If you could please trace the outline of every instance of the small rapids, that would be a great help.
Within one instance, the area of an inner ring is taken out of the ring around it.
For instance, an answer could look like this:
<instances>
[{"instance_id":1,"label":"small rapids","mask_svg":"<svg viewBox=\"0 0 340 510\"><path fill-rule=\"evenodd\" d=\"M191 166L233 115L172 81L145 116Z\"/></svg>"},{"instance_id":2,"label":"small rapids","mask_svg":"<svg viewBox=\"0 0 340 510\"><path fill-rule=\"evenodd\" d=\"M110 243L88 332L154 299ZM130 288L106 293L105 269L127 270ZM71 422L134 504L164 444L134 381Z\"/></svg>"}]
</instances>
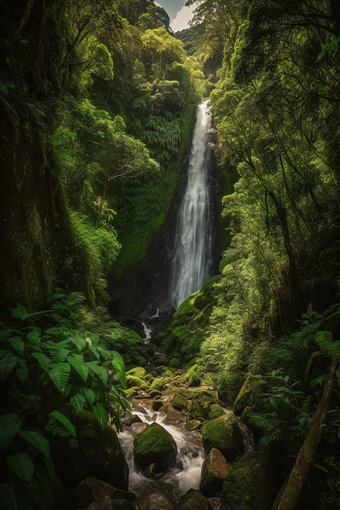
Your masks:
<instances>
[{"instance_id":1,"label":"small rapids","mask_svg":"<svg viewBox=\"0 0 340 510\"><path fill-rule=\"evenodd\" d=\"M192 488L198 490L200 483L201 470L204 459L204 451L195 432L189 432L177 425L170 425L167 421L166 413L153 411L150 406L142 406L138 403L138 411L133 409L133 403L131 412L139 417L143 422L148 424L155 423L162 425L172 436L176 442L178 451L176 464L165 473L160 473L153 478L147 478L140 469L135 466L133 455L133 442L134 438L137 434L132 431L130 427L124 427L123 432L119 433L119 439L130 469L129 478L129 490L135 493L139 497L151 490L160 490L175 500Z\"/></svg>"}]
</instances>

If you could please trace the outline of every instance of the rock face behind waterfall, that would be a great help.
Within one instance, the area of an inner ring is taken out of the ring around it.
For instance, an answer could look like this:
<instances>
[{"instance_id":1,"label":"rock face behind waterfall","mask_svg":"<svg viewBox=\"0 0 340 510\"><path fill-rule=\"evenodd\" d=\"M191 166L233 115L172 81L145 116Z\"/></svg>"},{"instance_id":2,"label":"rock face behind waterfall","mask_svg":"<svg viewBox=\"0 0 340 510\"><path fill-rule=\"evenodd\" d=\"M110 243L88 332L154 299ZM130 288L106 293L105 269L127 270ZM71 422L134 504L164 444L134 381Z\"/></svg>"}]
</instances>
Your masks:
<instances>
[{"instance_id":1,"label":"rock face behind waterfall","mask_svg":"<svg viewBox=\"0 0 340 510\"><path fill-rule=\"evenodd\" d=\"M140 263L130 267L119 281L112 277L108 279L108 291L111 301L109 307L110 313L118 319L123 316L141 317L147 309L149 318L160 308L160 317L163 309L167 312L162 320L171 319L174 308L170 314L169 310L169 285L171 264L174 258L175 241L177 225L177 214L184 194L187 188L188 176L187 172L190 159L192 136L187 140L185 154L182 163L182 172L179 184L174 197L170 212L162 227L149 247L144 260ZM217 195L219 188L217 177L217 168L216 159L212 150L210 159L207 169L207 187L210 191L212 197ZM217 274L220 254L214 237L212 244L212 274Z\"/></svg>"}]
</instances>

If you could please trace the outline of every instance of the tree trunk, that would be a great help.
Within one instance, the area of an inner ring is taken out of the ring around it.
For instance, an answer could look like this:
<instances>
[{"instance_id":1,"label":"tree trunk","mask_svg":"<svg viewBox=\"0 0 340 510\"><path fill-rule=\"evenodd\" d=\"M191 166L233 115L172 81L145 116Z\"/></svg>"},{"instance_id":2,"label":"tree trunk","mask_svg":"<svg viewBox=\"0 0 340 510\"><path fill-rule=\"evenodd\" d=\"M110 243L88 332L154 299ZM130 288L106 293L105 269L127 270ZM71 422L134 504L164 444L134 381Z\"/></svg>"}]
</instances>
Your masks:
<instances>
[{"instance_id":1,"label":"tree trunk","mask_svg":"<svg viewBox=\"0 0 340 510\"><path fill-rule=\"evenodd\" d=\"M310 428L296 460L293 468L289 476L278 495L272 507L272 510L295 510L300 493L307 479L319 443L322 436L322 425L325 421L328 411L328 405L333 386L334 375L337 365L337 361L333 358L330 370L328 380L325 385L322 398L318 407L313 417Z\"/></svg>"}]
</instances>

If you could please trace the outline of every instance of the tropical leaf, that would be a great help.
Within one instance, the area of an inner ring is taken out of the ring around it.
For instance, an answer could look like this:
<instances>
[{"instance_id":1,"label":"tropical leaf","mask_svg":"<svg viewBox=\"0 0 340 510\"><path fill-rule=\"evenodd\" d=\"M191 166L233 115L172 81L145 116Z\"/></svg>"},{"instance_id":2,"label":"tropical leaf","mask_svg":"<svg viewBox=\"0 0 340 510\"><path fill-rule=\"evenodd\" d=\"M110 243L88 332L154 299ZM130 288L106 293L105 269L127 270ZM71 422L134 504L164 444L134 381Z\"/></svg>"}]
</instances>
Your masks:
<instances>
[{"instance_id":1,"label":"tropical leaf","mask_svg":"<svg viewBox=\"0 0 340 510\"><path fill-rule=\"evenodd\" d=\"M309 358L304 374L304 383L307 384L308 377L309 371L313 361L316 356L320 355L320 351L315 351L317 352L313 352Z\"/></svg>"},{"instance_id":2,"label":"tropical leaf","mask_svg":"<svg viewBox=\"0 0 340 510\"><path fill-rule=\"evenodd\" d=\"M58 363L49 371L49 375L51 379L54 384L58 389L61 393L64 390L68 381L70 373L70 364L68 363Z\"/></svg>"},{"instance_id":3,"label":"tropical leaf","mask_svg":"<svg viewBox=\"0 0 340 510\"><path fill-rule=\"evenodd\" d=\"M50 449L49 441L41 434L39 432L33 431L19 431L19 433L24 439L30 443L36 448L44 455L48 457Z\"/></svg>"},{"instance_id":4,"label":"tropical leaf","mask_svg":"<svg viewBox=\"0 0 340 510\"><path fill-rule=\"evenodd\" d=\"M0 492L1 510L32 510L33 503L29 493L25 490L23 490L22 486L15 482L16 483L6 484L4 483L0 484Z\"/></svg>"},{"instance_id":5,"label":"tropical leaf","mask_svg":"<svg viewBox=\"0 0 340 510\"><path fill-rule=\"evenodd\" d=\"M39 510L53 510L54 504L53 497L49 490L44 488L43 484L40 483L37 479L33 478L30 483L28 487L30 493L36 505Z\"/></svg>"},{"instance_id":6,"label":"tropical leaf","mask_svg":"<svg viewBox=\"0 0 340 510\"><path fill-rule=\"evenodd\" d=\"M6 461L11 468L14 473L21 479L25 481L31 481L34 473L34 466L32 461L29 456L25 453L22 452L18 454L6 457Z\"/></svg>"},{"instance_id":7,"label":"tropical leaf","mask_svg":"<svg viewBox=\"0 0 340 510\"><path fill-rule=\"evenodd\" d=\"M76 346L79 352L85 347L86 343L86 339L82 337L78 336L73 336L69 338L72 343Z\"/></svg>"},{"instance_id":8,"label":"tropical leaf","mask_svg":"<svg viewBox=\"0 0 340 510\"><path fill-rule=\"evenodd\" d=\"M37 352L33 353L32 352L32 356L37 359L37 360L45 372L46 372L49 370L52 363L50 359L45 354Z\"/></svg>"},{"instance_id":9,"label":"tropical leaf","mask_svg":"<svg viewBox=\"0 0 340 510\"><path fill-rule=\"evenodd\" d=\"M55 410L51 412L50 415L56 419L65 426L65 427L75 438L76 436L77 438L75 429L74 427L70 420L62 413L58 411Z\"/></svg>"},{"instance_id":10,"label":"tropical leaf","mask_svg":"<svg viewBox=\"0 0 340 510\"><path fill-rule=\"evenodd\" d=\"M70 399L70 401L72 405L75 409L79 411L83 410L85 400L78 392L77 394L72 396Z\"/></svg>"},{"instance_id":11,"label":"tropical leaf","mask_svg":"<svg viewBox=\"0 0 340 510\"><path fill-rule=\"evenodd\" d=\"M7 340L15 350L20 354L22 354L24 350L24 342L20 337L16 336L11 338Z\"/></svg>"},{"instance_id":12,"label":"tropical leaf","mask_svg":"<svg viewBox=\"0 0 340 510\"><path fill-rule=\"evenodd\" d=\"M27 365L25 363L21 362L20 363L21 367L16 369L16 374L19 379L22 383L24 383L29 373L29 369Z\"/></svg>"},{"instance_id":13,"label":"tropical leaf","mask_svg":"<svg viewBox=\"0 0 340 510\"><path fill-rule=\"evenodd\" d=\"M88 404L91 406L95 400L96 398L94 391L91 389L89 388L84 387L80 388L80 393L84 395L86 399Z\"/></svg>"},{"instance_id":14,"label":"tropical leaf","mask_svg":"<svg viewBox=\"0 0 340 510\"><path fill-rule=\"evenodd\" d=\"M21 422L17 420L18 416L16 412L0 416L0 450L3 451L7 449L12 439L17 433L21 426Z\"/></svg>"},{"instance_id":15,"label":"tropical leaf","mask_svg":"<svg viewBox=\"0 0 340 510\"><path fill-rule=\"evenodd\" d=\"M8 352L1 358L0 363L0 380L5 381L11 373L14 368L18 363L21 360L11 352Z\"/></svg>"},{"instance_id":16,"label":"tropical leaf","mask_svg":"<svg viewBox=\"0 0 340 510\"><path fill-rule=\"evenodd\" d=\"M333 339L333 336L331 332L329 331L318 331L315 336L315 340L320 346L322 348L331 343L332 343Z\"/></svg>"},{"instance_id":17,"label":"tropical leaf","mask_svg":"<svg viewBox=\"0 0 340 510\"><path fill-rule=\"evenodd\" d=\"M53 461L51 455L50 455L47 457L43 456L43 459L51 481L53 481L54 480L55 470Z\"/></svg>"},{"instance_id":18,"label":"tropical leaf","mask_svg":"<svg viewBox=\"0 0 340 510\"><path fill-rule=\"evenodd\" d=\"M100 346L98 346L97 349L98 351L105 360L106 360L111 357L111 352L109 350L105 349Z\"/></svg>"},{"instance_id":19,"label":"tropical leaf","mask_svg":"<svg viewBox=\"0 0 340 510\"><path fill-rule=\"evenodd\" d=\"M67 360L82 378L83 379L85 383L88 377L89 369L82 356L78 354L73 354L69 356L68 355Z\"/></svg>"},{"instance_id":20,"label":"tropical leaf","mask_svg":"<svg viewBox=\"0 0 340 510\"><path fill-rule=\"evenodd\" d=\"M108 421L108 414L106 410L103 405L99 402L96 405L98 411L101 419L102 427L105 428L106 428Z\"/></svg>"},{"instance_id":21,"label":"tropical leaf","mask_svg":"<svg viewBox=\"0 0 340 510\"><path fill-rule=\"evenodd\" d=\"M35 473L40 482L46 491L49 491L51 487L51 481L47 470L45 466L35 464L34 467Z\"/></svg>"},{"instance_id":22,"label":"tropical leaf","mask_svg":"<svg viewBox=\"0 0 340 510\"><path fill-rule=\"evenodd\" d=\"M102 366L98 366L97 363L99 362L95 362L93 361L91 362L87 362L87 366L96 374L103 383L105 385L107 384L108 378L108 373L106 369Z\"/></svg>"}]
</instances>

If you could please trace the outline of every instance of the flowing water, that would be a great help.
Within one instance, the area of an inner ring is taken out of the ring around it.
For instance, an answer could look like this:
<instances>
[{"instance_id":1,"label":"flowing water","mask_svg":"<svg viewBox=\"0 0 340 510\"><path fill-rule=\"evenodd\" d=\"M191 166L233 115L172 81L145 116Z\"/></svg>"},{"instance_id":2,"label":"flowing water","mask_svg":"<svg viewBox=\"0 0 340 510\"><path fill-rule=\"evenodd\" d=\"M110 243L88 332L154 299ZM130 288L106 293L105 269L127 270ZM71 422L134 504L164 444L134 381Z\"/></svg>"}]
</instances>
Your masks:
<instances>
[{"instance_id":1,"label":"flowing water","mask_svg":"<svg viewBox=\"0 0 340 510\"><path fill-rule=\"evenodd\" d=\"M211 127L211 118L208 105L205 101L198 108L189 161L187 187L182 199L178 214L174 250L175 254L171 264L170 273L169 300L176 309L188 296L201 288L212 275L213 253L213 203L208 184L208 171L210 164L212 151L209 140L209 131Z\"/></svg>"},{"instance_id":2,"label":"flowing water","mask_svg":"<svg viewBox=\"0 0 340 510\"><path fill-rule=\"evenodd\" d=\"M136 467L133 458L133 440L136 434L134 434L130 427L126 427L119 435L120 442L129 466L129 490L135 493L138 497L146 493L150 490L160 490L175 500L192 488L199 489L202 464L204 459L204 451L201 445L195 442L196 433L190 432L178 425L170 425L167 421L165 413L152 411L151 407L146 406L141 409L141 403L138 407L142 412L137 411L132 408L132 413L138 415L143 422L150 424L155 422L162 425L173 437L176 442L178 451L176 463L168 472L157 475L151 479L146 477L141 470Z\"/></svg>"}]
</instances>

